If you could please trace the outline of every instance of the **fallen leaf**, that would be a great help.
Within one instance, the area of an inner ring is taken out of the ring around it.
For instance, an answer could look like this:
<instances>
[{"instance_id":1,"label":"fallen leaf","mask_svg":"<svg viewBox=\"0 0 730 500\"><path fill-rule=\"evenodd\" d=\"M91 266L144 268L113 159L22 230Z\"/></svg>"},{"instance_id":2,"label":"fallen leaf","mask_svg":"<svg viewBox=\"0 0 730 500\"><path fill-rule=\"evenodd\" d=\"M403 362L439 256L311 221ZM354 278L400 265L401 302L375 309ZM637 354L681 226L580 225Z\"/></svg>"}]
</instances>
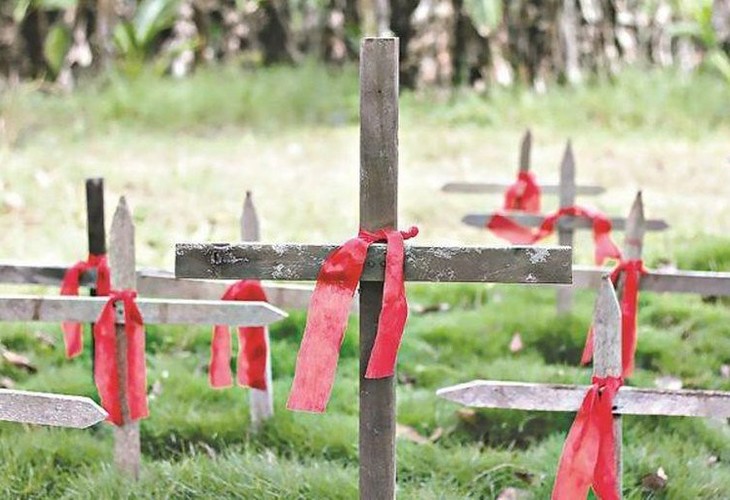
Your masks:
<instances>
[{"instance_id":1,"label":"fallen leaf","mask_svg":"<svg viewBox=\"0 0 730 500\"><path fill-rule=\"evenodd\" d=\"M159 380L155 380L155 381L152 385L149 395L150 399L154 399L162 394L162 382Z\"/></svg>"},{"instance_id":2,"label":"fallen leaf","mask_svg":"<svg viewBox=\"0 0 730 500\"><path fill-rule=\"evenodd\" d=\"M429 439L421 435L412 427L406 425L400 424L396 424L396 437L405 439L412 442L419 444L424 444L429 443Z\"/></svg>"},{"instance_id":3,"label":"fallen leaf","mask_svg":"<svg viewBox=\"0 0 730 500\"><path fill-rule=\"evenodd\" d=\"M720 375L724 378L730 378L730 365L724 364L720 366Z\"/></svg>"},{"instance_id":4,"label":"fallen leaf","mask_svg":"<svg viewBox=\"0 0 730 500\"><path fill-rule=\"evenodd\" d=\"M507 487L498 494L496 500L525 500L529 497L529 493L525 490L520 489L512 487Z\"/></svg>"},{"instance_id":5,"label":"fallen leaf","mask_svg":"<svg viewBox=\"0 0 730 500\"><path fill-rule=\"evenodd\" d=\"M2 354L3 358L9 363L14 366L24 369L31 373L37 372L37 368L33 365L28 357L24 356L8 350L4 350Z\"/></svg>"},{"instance_id":6,"label":"fallen leaf","mask_svg":"<svg viewBox=\"0 0 730 500\"><path fill-rule=\"evenodd\" d=\"M710 466L715 465L720 462L720 458L719 457L715 455L712 455L708 457L707 461L707 465Z\"/></svg>"},{"instance_id":7,"label":"fallen leaf","mask_svg":"<svg viewBox=\"0 0 730 500\"><path fill-rule=\"evenodd\" d=\"M682 389L683 383L681 379L677 377L666 375L668 376L664 376L656 378L654 382L656 387L666 390L677 390Z\"/></svg>"},{"instance_id":8,"label":"fallen leaf","mask_svg":"<svg viewBox=\"0 0 730 500\"><path fill-rule=\"evenodd\" d=\"M38 330L35 334L35 338L41 343L49 347L53 347L56 345L56 341L54 337L46 333Z\"/></svg>"},{"instance_id":9,"label":"fallen leaf","mask_svg":"<svg viewBox=\"0 0 730 500\"><path fill-rule=\"evenodd\" d=\"M513 336L510 342L509 347L510 352L515 353L519 352L523 349L524 345L519 332L516 332Z\"/></svg>"},{"instance_id":10,"label":"fallen leaf","mask_svg":"<svg viewBox=\"0 0 730 500\"><path fill-rule=\"evenodd\" d=\"M437 312L444 312L449 311L451 307L449 303L441 303L437 304L424 305L420 304L413 304L411 308L414 314L425 314Z\"/></svg>"},{"instance_id":11,"label":"fallen leaf","mask_svg":"<svg viewBox=\"0 0 730 500\"><path fill-rule=\"evenodd\" d=\"M476 410L469 408L462 408L457 410L456 414L459 419L460 420L466 423L472 424L476 424L477 419Z\"/></svg>"},{"instance_id":12,"label":"fallen leaf","mask_svg":"<svg viewBox=\"0 0 730 500\"><path fill-rule=\"evenodd\" d=\"M668 481L668 477L662 467L659 467L656 472L651 473L646 475L642 477L641 482L643 488L653 491L658 491L666 487Z\"/></svg>"},{"instance_id":13,"label":"fallen leaf","mask_svg":"<svg viewBox=\"0 0 730 500\"><path fill-rule=\"evenodd\" d=\"M6 389L11 389L15 387L15 383L14 380L8 377L0 377L0 387Z\"/></svg>"}]
</instances>

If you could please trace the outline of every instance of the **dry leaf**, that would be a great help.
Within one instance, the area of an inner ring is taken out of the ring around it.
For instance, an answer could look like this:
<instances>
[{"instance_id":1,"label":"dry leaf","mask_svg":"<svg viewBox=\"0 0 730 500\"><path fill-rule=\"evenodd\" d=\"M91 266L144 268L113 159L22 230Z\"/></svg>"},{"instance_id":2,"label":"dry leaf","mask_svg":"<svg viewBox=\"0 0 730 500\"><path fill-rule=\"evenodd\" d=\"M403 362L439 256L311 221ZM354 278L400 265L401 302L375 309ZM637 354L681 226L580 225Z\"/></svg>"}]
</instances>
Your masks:
<instances>
[{"instance_id":1,"label":"dry leaf","mask_svg":"<svg viewBox=\"0 0 730 500\"><path fill-rule=\"evenodd\" d=\"M24 369L31 373L37 372L37 368L31 363L30 359L25 356L16 353L8 350L4 350L2 354L3 358L9 363L14 366Z\"/></svg>"},{"instance_id":2,"label":"dry leaf","mask_svg":"<svg viewBox=\"0 0 730 500\"><path fill-rule=\"evenodd\" d=\"M510 342L509 346L510 352L515 353L519 352L523 349L524 345L519 332L516 332L513 336Z\"/></svg>"},{"instance_id":3,"label":"dry leaf","mask_svg":"<svg viewBox=\"0 0 730 500\"><path fill-rule=\"evenodd\" d=\"M8 377L0 377L0 387L6 389L11 389L15 387L15 383L14 380Z\"/></svg>"},{"instance_id":4,"label":"dry leaf","mask_svg":"<svg viewBox=\"0 0 730 500\"><path fill-rule=\"evenodd\" d=\"M457 410L456 414L459 419L463 422L470 424L476 424L477 419L476 410L469 408L462 408Z\"/></svg>"},{"instance_id":5,"label":"dry leaf","mask_svg":"<svg viewBox=\"0 0 730 500\"><path fill-rule=\"evenodd\" d=\"M162 394L162 382L159 380L155 380L155 381L152 385L151 389L149 393L150 399L154 399L160 395Z\"/></svg>"},{"instance_id":6,"label":"dry leaf","mask_svg":"<svg viewBox=\"0 0 730 500\"><path fill-rule=\"evenodd\" d=\"M451 309L450 304L446 303L441 303L437 304L424 305L420 304L413 304L411 308L414 314L425 314L437 312L445 312Z\"/></svg>"},{"instance_id":7,"label":"dry leaf","mask_svg":"<svg viewBox=\"0 0 730 500\"><path fill-rule=\"evenodd\" d=\"M56 341L54 337L46 333L41 331L36 331L35 336L36 340L45 345L49 347L53 347L56 345Z\"/></svg>"},{"instance_id":8,"label":"dry leaf","mask_svg":"<svg viewBox=\"0 0 730 500\"><path fill-rule=\"evenodd\" d=\"M656 472L648 474L642 477L641 483L643 488L653 491L658 491L666 487L668 481L668 477L662 467L659 467Z\"/></svg>"},{"instance_id":9,"label":"dry leaf","mask_svg":"<svg viewBox=\"0 0 730 500\"><path fill-rule=\"evenodd\" d=\"M412 442L419 444L425 444L429 442L429 439L421 435L412 427L406 425L400 424L396 424L396 437L405 439Z\"/></svg>"},{"instance_id":10,"label":"dry leaf","mask_svg":"<svg viewBox=\"0 0 730 500\"><path fill-rule=\"evenodd\" d=\"M681 379L677 377L667 375L657 378L654 382L656 387L666 390L677 390L682 389L683 383Z\"/></svg>"},{"instance_id":11,"label":"dry leaf","mask_svg":"<svg viewBox=\"0 0 730 500\"><path fill-rule=\"evenodd\" d=\"M440 439L443 435L445 430L441 427L437 427L431 434L428 438L429 441L433 443Z\"/></svg>"},{"instance_id":12,"label":"dry leaf","mask_svg":"<svg viewBox=\"0 0 730 500\"><path fill-rule=\"evenodd\" d=\"M715 465L720 462L720 458L719 457L715 455L711 455L707 460L707 465L710 466Z\"/></svg>"},{"instance_id":13,"label":"dry leaf","mask_svg":"<svg viewBox=\"0 0 730 500\"><path fill-rule=\"evenodd\" d=\"M512 487L507 487L499 493L496 500L525 500L529 497L529 493L525 490L520 489Z\"/></svg>"},{"instance_id":14,"label":"dry leaf","mask_svg":"<svg viewBox=\"0 0 730 500\"><path fill-rule=\"evenodd\" d=\"M730 378L730 365L724 364L720 366L720 375L724 378Z\"/></svg>"}]
</instances>

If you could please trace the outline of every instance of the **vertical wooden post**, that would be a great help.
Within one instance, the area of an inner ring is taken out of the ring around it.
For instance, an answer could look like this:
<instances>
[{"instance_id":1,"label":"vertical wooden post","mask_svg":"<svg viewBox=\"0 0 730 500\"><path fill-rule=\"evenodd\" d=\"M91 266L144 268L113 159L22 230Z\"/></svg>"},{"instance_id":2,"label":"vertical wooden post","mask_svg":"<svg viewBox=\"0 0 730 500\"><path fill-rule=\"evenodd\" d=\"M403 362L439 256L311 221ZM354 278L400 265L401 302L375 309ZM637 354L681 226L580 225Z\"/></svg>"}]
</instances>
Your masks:
<instances>
[{"instance_id":1,"label":"vertical wooden post","mask_svg":"<svg viewBox=\"0 0 730 500\"><path fill-rule=\"evenodd\" d=\"M646 230L642 193L639 191L636 196L626 221L625 237L623 249L624 259L631 260L642 259L643 241ZM618 288L620 291L623 287Z\"/></svg>"},{"instance_id":2,"label":"vertical wooden post","mask_svg":"<svg viewBox=\"0 0 730 500\"><path fill-rule=\"evenodd\" d=\"M136 289L134 228L131 216L124 197L121 197L112 221L110 243L111 288L117 290L130 289ZM139 475L141 456L141 448L139 428L139 423L131 421L127 394L125 384L120 384L120 396L123 425L114 428L114 453L115 465L123 473L137 479ZM116 342L118 377L120 381L127 379L127 344L123 321L123 305L119 302L117 309Z\"/></svg>"},{"instance_id":3,"label":"vertical wooden post","mask_svg":"<svg viewBox=\"0 0 730 500\"><path fill-rule=\"evenodd\" d=\"M560 169L559 203L560 209L574 205L576 192L575 181L575 162L570 139L566 146ZM557 314L568 314L572 308L573 298L573 293L572 284L567 286L559 287L557 291ZM574 240L574 229L571 227L564 227L559 222L558 227L558 236L559 244L572 247Z\"/></svg>"},{"instance_id":4,"label":"vertical wooden post","mask_svg":"<svg viewBox=\"0 0 730 500\"><path fill-rule=\"evenodd\" d=\"M530 170L531 156L532 136L529 128L525 133L522 140L521 145L519 161L519 172L527 172Z\"/></svg>"},{"instance_id":5,"label":"vertical wooden post","mask_svg":"<svg viewBox=\"0 0 730 500\"><path fill-rule=\"evenodd\" d=\"M274 412L273 405L273 390L271 365L270 340L268 327L264 327L265 339L267 346L266 371L266 384L267 390L250 389L249 395L251 423L252 428L254 432L258 430L263 422L272 417ZM260 227L251 192L247 191L243 207L240 224L241 226L241 237L242 241L260 241Z\"/></svg>"},{"instance_id":6,"label":"vertical wooden post","mask_svg":"<svg viewBox=\"0 0 730 500\"><path fill-rule=\"evenodd\" d=\"M608 275L602 277L602 281L594 313L594 375L598 377L620 377L622 372L621 319L620 306L614 289ZM622 487L622 428L620 415L614 415L615 457L617 465L618 495L621 499Z\"/></svg>"},{"instance_id":7,"label":"vertical wooden post","mask_svg":"<svg viewBox=\"0 0 730 500\"><path fill-rule=\"evenodd\" d=\"M104 189L103 178L90 178L85 181L87 212L87 224L88 250L89 254L99 255L106 253L105 221L104 206ZM95 349L94 338L92 333L91 340L92 375L93 377L95 359L94 355ZM95 287L89 289L90 296L96 296L97 294ZM93 322L90 329L93 333Z\"/></svg>"},{"instance_id":8,"label":"vertical wooden post","mask_svg":"<svg viewBox=\"0 0 730 500\"><path fill-rule=\"evenodd\" d=\"M397 38L367 38L362 42L360 64L360 228L373 231L388 227L397 228L398 144L398 62L399 44ZM360 282L360 412L359 435L360 469L360 497L369 500L387 500L395 497L395 442L396 410L394 377L375 380L364 378L376 334L382 299L383 282Z\"/></svg>"}]
</instances>

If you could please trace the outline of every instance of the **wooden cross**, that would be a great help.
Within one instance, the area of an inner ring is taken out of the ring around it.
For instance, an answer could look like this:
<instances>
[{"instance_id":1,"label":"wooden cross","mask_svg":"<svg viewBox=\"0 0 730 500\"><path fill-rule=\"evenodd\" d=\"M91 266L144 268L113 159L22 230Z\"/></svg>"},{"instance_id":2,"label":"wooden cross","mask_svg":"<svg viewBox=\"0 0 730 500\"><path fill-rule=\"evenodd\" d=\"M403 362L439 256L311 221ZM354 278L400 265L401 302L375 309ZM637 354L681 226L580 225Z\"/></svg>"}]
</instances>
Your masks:
<instances>
[{"instance_id":1,"label":"wooden cross","mask_svg":"<svg viewBox=\"0 0 730 500\"><path fill-rule=\"evenodd\" d=\"M21 423L73 428L87 428L104 420L107 416L106 411L89 398L48 393L25 391L0 389L0 420Z\"/></svg>"},{"instance_id":2,"label":"wooden cross","mask_svg":"<svg viewBox=\"0 0 730 500\"><path fill-rule=\"evenodd\" d=\"M360 158L360 227L369 231L397 227L398 135L398 44L397 38L366 38L362 44L360 63L361 105ZM367 499L390 499L395 495L395 378L366 379L364 375L374 341L381 307L384 272L384 245L374 244L369 249L360 284L360 412L359 439L360 461L360 497ZM406 279L412 281L533 283L570 283L571 249L525 247L503 248L406 246L404 270ZM325 257L335 249L335 245L266 244L248 243L244 244L177 244L176 249L176 275L185 278L302 280L315 280Z\"/></svg>"},{"instance_id":3,"label":"wooden cross","mask_svg":"<svg viewBox=\"0 0 730 500\"><path fill-rule=\"evenodd\" d=\"M489 182L485 183L465 182L453 182L445 184L441 190L445 192L457 193L480 194L487 193L492 194L499 193L503 193L511 186L514 181L509 182L504 181L502 182ZM573 189L573 196L578 195L582 195L593 196L602 194L606 190L602 187L593 185L575 185L575 181L573 176L571 185L567 185L561 168L560 184L556 184L552 183L540 184L541 194L558 194L562 199L565 190L569 187ZM531 158L532 136L530 130L527 130L523 137L520 150L518 172L526 172L530 170Z\"/></svg>"},{"instance_id":4,"label":"wooden cross","mask_svg":"<svg viewBox=\"0 0 730 500\"><path fill-rule=\"evenodd\" d=\"M472 407L538 411L577 411L589 387L584 386L476 380L471 382L440 389L436 394L442 398ZM730 393L717 391L644 389L624 386L619 391L614 401L614 422L616 437L616 458L618 466L620 494L622 452L620 416L624 414L726 418L730 417ZM620 376L622 371L621 352L621 313L616 294L608 276L603 276L594 314L595 341L593 374L599 377Z\"/></svg>"},{"instance_id":5,"label":"wooden cross","mask_svg":"<svg viewBox=\"0 0 730 500\"><path fill-rule=\"evenodd\" d=\"M228 324L246 326L262 326L285 317L286 313L266 303L252 302L214 301L167 299L151 299L139 298L137 304L146 324ZM24 321L58 322L65 321L92 322L97 318L108 299L104 297L34 296L0 296L0 321ZM117 290L126 289L135 289L136 283L135 267L134 226L125 199L121 198L113 218L111 230L110 261L112 288ZM120 395L124 425L115 428L115 462L120 470L136 478L139 473L141 450L140 452L139 423L130 421L126 395L122 384ZM124 332L124 319L123 304L117 303L117 323L116 327L119 379L126 380L126 336Z\"/></svg>"}]
</instances>

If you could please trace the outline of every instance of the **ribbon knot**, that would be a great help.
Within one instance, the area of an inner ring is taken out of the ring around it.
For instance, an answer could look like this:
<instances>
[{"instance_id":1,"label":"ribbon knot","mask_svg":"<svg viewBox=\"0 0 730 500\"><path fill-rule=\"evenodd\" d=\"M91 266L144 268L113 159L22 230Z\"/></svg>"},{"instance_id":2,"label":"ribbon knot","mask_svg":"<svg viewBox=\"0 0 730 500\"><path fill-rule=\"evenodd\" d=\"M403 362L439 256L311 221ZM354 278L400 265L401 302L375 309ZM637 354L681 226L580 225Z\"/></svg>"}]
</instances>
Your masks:
<instances>
[{"instance_id":1,"label":"ribbon knot","mask_svg":"<svg viewBox=\"0 0 730 500\"><path fill-rule=\"evenodd\" d=\"M540 197L541 191L534 175L530 172L520 171L516 181L506 190L503 206L504 210L519 210L531 213L540 213Z\"/></svg>"},{"instance_id":2,"label":"ribbon knot","mask_svg":"<svg viewBox=\"0 0 730 500\"><path fill-rule=\"evenodd\" d=\"M635 367L635 356L637 344L637 319L639 288L641 275L647 273L641 259L621 260L611 273L610 278L615 288L618 283L620 276L624 276L623 288L620 301L621 313L622 357L622 375L625 379L632 375ZM582 365L590 362L593 356L594 332L592 326L588 334L581 360Z\"/></svg>"},{"instance_id":3,"label":"ribbon knot","mask_svg":"<svg viewBox=\"0 0 730 500\"><path fill-rule=\"evenodd\" d=\"M238 334L239 349L237 359L237 381L239 385L262 390L267 390L267 383L266 378L268 345L265 327L238 327ZM213 331L213 339L211 345L211 357L209 367L209 382L212 387L217 388L229 387L233 385L233 378L230 365L231 347L231 337L229 325L215 325ZM244 301L256 301L267 302L267 296L260 282L256 280L241 280L228 287L222 296L221 300Z\"/></svg>"},{"instance_id":4,"label":"ribbon knot","mask_svg":"<svg viewBox=\"0 0 730 500\"><path fill-rule=\"evenodd\" d=\"M146 390L145 343L143 318L136 304L137 293L133 290L109 290L109 297L94 326L95 353L94 376L102 405L109 415L108 420L116 425L120 425L146 417L148 413ZM124 312L124 337L126 344L126 366L122 368L118 366L115 303L122 301ZM125 389L127 410L123 407L121 388ZM125 377L120 380L122 373Z\"/></svg>"},{"instance_id":5,"label":"ribbon knot","mask_svg":"<svg viewBox=\"0 0 730 500\"><path fill-rule=\"evenodd\" d=\"M385 378L393 375L408 311L404 282L404 240L414 237L419 233L415 226L403 232L393 229L385 229L374 231L360 230L357 237L350 239L327 256L320 270L309 307L306 325L297 359L294 379L287 406L291 410L323 412L331 394L341 346L346 328L350 305L362 273L369 245L376 242L387 241L382 305L375 339L366 370L365 378Z\"/></svg>"},{"instance_id":6,"label":"ribbon knot","mask_svg":"<svg viewBox=\"0 0 730 500\"><path fill-rule=\"evenodd\" d=\"M543 239L553 233L559 219L563 217L581 217L592 221L593 227L593 235L595 247L594 256L596 264L600 265L608 258L620 259L621 255L620 251L611 238L610 234L612 227L610 219L600 212L594 209L577 206L562 207L555 212L546 216L540 226L534 230L529 227L523 226L509 218L508 214L494 214L488 222L486 227L502 238L513 244L533 244Z\"/></svg>"},{"instance_id":7,"label":"ribbon knot","mask_svg":"<svg viewBox=\"0 0 730 500\"><path fill-rule=\"evenodd\" d=\"M615 438L612 415L614 399L623 382L621 377L593 377L591 386L587 392L566 439L561 456L551 498L555 500L576 500L586 498L588 491L592 487L597 497L603 500L619 500L617 472L615 453Z\"/></svg>"},{"instance_id":8,"label":"ribbon knot","mask_svg":"<svg viewBox=\"0 0 730 500\"><path fill-rule=\"evenodd\" d=\"M96 269L97 276L96 283L96 293L100 296L104 296L108 295L111 287L110 272L106 255L104 254L89 254L87 261L80 261L69 268L65 274L62 282L60 294L66 296L78 296L80 277L89 270ZM83 348L82 329L82 325L77 322L62 322L62 330L64 334L64 341L67 357L72 358L80 354Z\"/></svg>"}]
</instances>

